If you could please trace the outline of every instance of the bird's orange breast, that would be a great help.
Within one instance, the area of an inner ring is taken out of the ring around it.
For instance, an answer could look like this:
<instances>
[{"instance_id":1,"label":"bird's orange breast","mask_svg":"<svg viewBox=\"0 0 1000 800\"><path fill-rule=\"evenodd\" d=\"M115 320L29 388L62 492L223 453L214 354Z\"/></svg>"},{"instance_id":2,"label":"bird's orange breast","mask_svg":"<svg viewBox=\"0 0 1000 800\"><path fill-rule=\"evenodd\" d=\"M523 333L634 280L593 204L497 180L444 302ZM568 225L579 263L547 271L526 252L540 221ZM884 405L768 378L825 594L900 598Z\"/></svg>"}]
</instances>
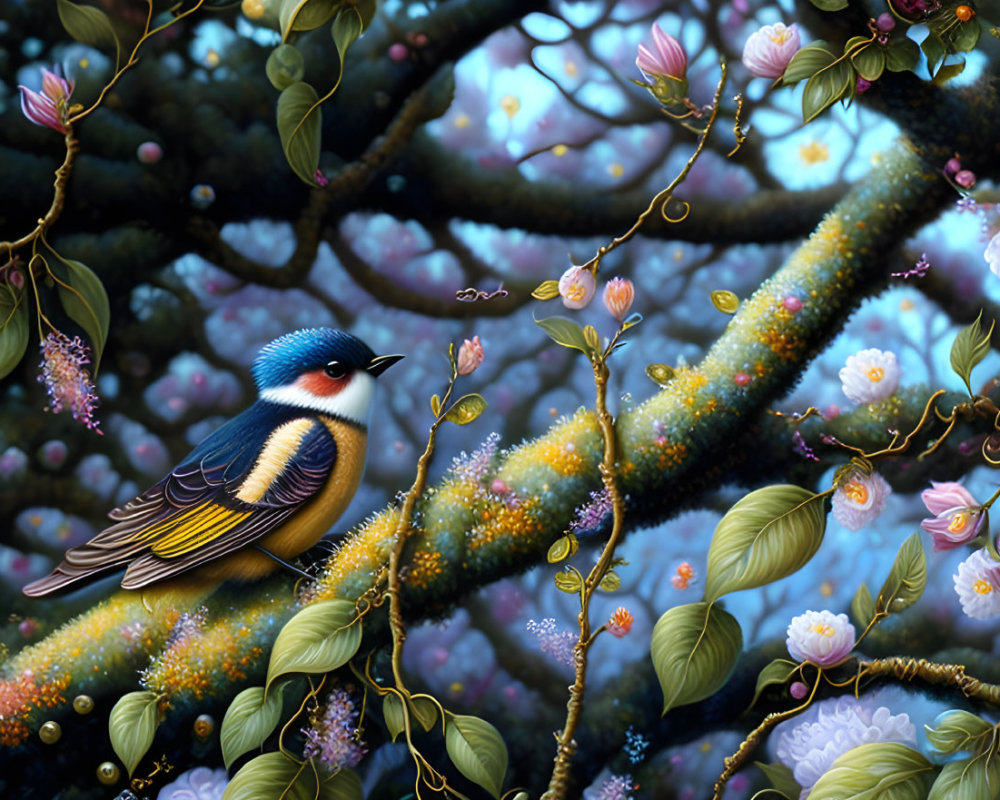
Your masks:
<instances>
[{"instance_id":1,"label":"bird's orange breast","mask_svg":"<svg viewBox=\"0 0 1000 800\"><path fill-rule=\"evenodd\" d=\"M348 506L360 483L364 468L367 438L366 431L351 425L330 420L323 420L336 442L337 454L334 469L320 492L280 527L254 543L284 560L291 560L314 545L330 528ZM280 566L276 561L253 547L248 547L209 563L198 570L199 577L209 580L252 580L264 576Z\"/></svg>"}]
</instances>

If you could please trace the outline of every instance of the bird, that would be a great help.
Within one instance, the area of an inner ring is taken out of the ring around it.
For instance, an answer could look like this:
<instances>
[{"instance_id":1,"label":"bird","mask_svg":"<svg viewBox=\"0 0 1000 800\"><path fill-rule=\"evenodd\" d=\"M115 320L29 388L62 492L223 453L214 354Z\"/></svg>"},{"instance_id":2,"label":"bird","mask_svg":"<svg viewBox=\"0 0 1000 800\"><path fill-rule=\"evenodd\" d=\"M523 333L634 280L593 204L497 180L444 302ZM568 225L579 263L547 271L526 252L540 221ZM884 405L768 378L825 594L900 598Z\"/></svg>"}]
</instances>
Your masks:
<instances>
[{"instance_id":1,"label":"bird","mask_svg":"<svg viewBox=\"0 0 1000 800\"><path fill-rule=\"evenodd\" d=\"M121 587L138 590L196 569L195 578L212 581L260 579L314 545L345 510L361 482L377 377L404 356L375 354L361 339L333 328L310 328L288 333L264 346L250 368L259 393L255 403L207 436L164 479L108 514L113 523L81 546L71 548L51 574L26 585L22 592L35 598L126 566Z\"/></svg>"}]
</instances>

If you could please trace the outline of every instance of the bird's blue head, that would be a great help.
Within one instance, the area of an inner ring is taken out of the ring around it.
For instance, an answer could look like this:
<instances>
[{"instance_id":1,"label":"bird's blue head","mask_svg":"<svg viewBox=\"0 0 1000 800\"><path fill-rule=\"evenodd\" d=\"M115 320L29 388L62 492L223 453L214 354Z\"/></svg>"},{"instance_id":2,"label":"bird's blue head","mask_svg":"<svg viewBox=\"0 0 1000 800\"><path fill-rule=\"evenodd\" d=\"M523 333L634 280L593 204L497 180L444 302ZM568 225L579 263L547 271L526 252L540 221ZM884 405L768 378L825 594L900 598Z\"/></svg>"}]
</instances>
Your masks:
<instances>
[{"instance_id":1,"label":"bird's blue head","mask_svg":"<svg viewBox=\"0 0 1000 800\"><path fill-rule=\"evenodd\" d=\"M364 424L370 411L375 377L402 357L397 355L378 356L361 340L345 332L328 328L315 328L296 331L277 338L262 349L252 365L252 375L264 400L311 409Z\"/></svg>"}]
</instances>

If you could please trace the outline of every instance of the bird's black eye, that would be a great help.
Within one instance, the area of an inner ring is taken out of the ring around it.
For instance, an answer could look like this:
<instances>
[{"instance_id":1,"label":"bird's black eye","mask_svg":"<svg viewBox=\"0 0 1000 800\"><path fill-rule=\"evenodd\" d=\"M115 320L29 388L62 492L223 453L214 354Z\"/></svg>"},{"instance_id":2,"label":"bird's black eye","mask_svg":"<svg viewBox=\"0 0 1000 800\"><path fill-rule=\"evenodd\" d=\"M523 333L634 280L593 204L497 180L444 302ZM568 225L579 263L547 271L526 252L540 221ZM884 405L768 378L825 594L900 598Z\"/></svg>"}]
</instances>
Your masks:
<instances>
[{"instance_id":1,"label":"bird's black eye","mask_svg":"<svg viewBox=\"0 0 1000 800\"><path fill-rule=\"evenodd\" d=\"M340 362L336 361L332 361L326 365L325 370L326 375L332 379L336 380L344 378L347 373L347 368Z\"/></svg>"}]
</instances>

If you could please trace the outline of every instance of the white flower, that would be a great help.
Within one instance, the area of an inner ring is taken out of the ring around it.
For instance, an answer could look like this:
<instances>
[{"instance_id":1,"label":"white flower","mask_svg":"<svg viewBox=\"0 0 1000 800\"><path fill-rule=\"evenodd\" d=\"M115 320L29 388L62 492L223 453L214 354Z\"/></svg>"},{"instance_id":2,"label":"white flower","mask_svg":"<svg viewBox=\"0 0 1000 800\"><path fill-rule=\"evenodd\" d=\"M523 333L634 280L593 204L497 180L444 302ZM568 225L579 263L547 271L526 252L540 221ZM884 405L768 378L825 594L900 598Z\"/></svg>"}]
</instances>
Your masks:
<instances>
[{"instance_id":1,"label":"white flower","mask_svg":"<svg viewBox=\"0 0 1000 800\"><path fill-rule=\"evenodd\" d=\"M228 783L227 771L223 768L211 769L207 767L196 767L182 774L173 782L163 787L158 794L158 800L220 800Z\"/></svg>"},{"instance_id":2,"label":"white flower","mask_svg":"<svg viewBox=\"0 0 1000 800\"><path fill-rule=\"evenodd\" d=\"M959 596L964 614L976 619L985 619L1000 614L1000 562L994 561L984 548L974 552L958 566L958 572L954 577L955 590Z\"/></svg>"},{"instance_id":3,"label":"white flower","mask_svg":"<svg viewBox=\"0 0 1000 800\"><path fill-rule=\"evenodd\" d=\"M796 780L803 789L800 800L805 800L813 786L839 756L859 745L877 742L896 742L904 744L915 744L915 728L905 713L893 716L887 707L882 706L873 711L858 699L848 696L828 699L815 704L803 717L815 715L815 720L804 721L800 718L783 723L775 729L776 741L775 751L779 760L791 769Z\"/></svg>"},{"instance_id":4,"label":"white flower","mask_svg":"<svg viewBox=\"0 0 1000 800\"><path fill-rule=\"evenodd\" d=\"M857 531L871 522L881 513L885 505L886 500L892 489L882 476L874 472L869 475L856 471L835 491L832 500L832 512L835 519L842 525L852 531Z\"/></svg>"},{"instance_id":5,"label":"white flower","mask_svg":"<svg viewBox=\"0 0 1000 800\"><path fill-rule=\"evenodd\" d=\"M991 238L984 252L984 257L988 264L991 272L1000 277L1000 231Z\"/></svg>"},{"instance_id":6,"label":"white flower","mask_svg":"<svg viewBox=\"0 0 1000 800\"><path fill-rule=\"evenodd\" d=\"M810 661L821 667L835 666L845 660L853 649L856 638L855 630L846 614L834 614L828 610L818 611L808 610L803 614L793 618L787 630L786 646L791 656L798 661Z\"/></svg>"},{"instance_id":7,"label":"white flower","mask_svg":"<svg viewBox=\"0 0 1000 800\"><path fill-rule=\"evenodd\" d=\"M759 77L774 78L781 77L792 58L800 48L800 36L795 24L786 27L782 22L771 25L766 25L749 37L745 45L742 58L744 64L752 74Z\"/></svg>"},{"instance_id":8,"label":"white flower","mask_svg":"<svg viewBox=\"0 0 1000 800\"><path fill-rule=\"evenodd\" d=\"M893 394L899 385L900 370L895 353L873 348L861 351L847 359L845 367L840 370L839 374L844 394L853 401L859 403L874 403L885 399Z\"/></svg>"}]
</instances>

